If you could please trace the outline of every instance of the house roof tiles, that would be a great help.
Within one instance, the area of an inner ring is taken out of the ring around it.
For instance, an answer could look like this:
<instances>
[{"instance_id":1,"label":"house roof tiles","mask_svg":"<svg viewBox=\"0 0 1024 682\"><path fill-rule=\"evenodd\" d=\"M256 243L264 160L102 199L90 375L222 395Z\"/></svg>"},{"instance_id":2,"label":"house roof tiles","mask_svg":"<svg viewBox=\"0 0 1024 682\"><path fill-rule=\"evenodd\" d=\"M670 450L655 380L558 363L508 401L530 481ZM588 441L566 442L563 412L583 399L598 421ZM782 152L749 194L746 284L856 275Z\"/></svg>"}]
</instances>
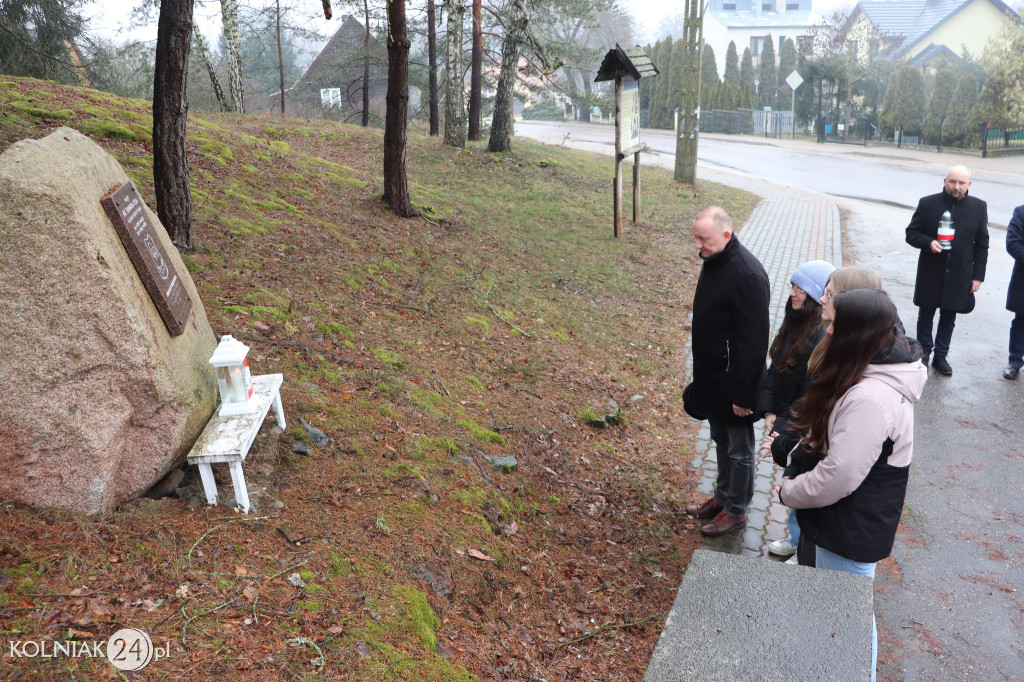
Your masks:
<instances>
[{"instance_id":1,"label":"house roof tiles","mask_svg":"<svg viewBox=\"0 0 1024 682\"><path fill-rule=\"evenodd\" d=\"M854 11L858 8L873 25L880 35L896 38L903 37L892 47L892 56L898 56L904 53L975 0L862 0ZM988 0L1001 11L1019 19L1014 11L1001 0Z\"/></svg>"}]
</instances>

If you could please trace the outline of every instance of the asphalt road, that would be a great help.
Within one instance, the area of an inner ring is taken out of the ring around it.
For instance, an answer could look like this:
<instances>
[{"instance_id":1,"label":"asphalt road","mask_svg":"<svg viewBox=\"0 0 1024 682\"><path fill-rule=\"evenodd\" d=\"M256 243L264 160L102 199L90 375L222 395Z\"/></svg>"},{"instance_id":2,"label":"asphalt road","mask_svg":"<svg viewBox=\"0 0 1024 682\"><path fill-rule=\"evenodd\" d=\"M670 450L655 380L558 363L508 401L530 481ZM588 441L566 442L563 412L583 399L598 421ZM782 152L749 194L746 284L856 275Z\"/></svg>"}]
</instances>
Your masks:
<instances>
[{"instance_id":1,"label":"asphalt road","mask_svg":"<svg viewBox=\"0 0 1024 682\"><path fill-rule=\"evenodd\" d=\"M949 359L955 373L948 379L932 371L915 415L915 452L903 523L892 558L877 573L875 595L880 637L879 680L1024 680L1024 378L1012 383L1002 379L1011 315L1003 308L1012 262L1005 250L1005 226L1015 205L1024 204L1024 158L983 159L946 154L703 134L699 145L697 181L710 180L758 192L771 185L824 192L839 205L843 219L845 263L870 266L880 273L911 333L917 314L911 301L917 254L902 238L918 197L939 191L946 168L963 162L973 170L972 194L988 201L991 239L988 271L974 313L958 318ZM516 134L610 155L613 149L612 126L516 122ZM674 143L671 134L644 130L640 136L656 153L644 156L644 162L672 168Z\"/></svg>"}]
</instances>

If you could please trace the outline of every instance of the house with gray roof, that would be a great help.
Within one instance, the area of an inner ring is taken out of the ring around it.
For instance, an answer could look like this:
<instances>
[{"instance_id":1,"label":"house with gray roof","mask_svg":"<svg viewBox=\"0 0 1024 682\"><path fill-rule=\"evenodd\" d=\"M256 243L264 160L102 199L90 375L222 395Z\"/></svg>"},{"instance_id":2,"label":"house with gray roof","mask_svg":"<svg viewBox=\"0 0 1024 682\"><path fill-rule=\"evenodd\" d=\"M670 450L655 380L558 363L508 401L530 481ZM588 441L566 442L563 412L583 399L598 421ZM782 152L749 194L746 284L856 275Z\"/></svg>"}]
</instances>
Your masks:
<instances>
[{"instance_id":1,"label":"house with gray roof","mask_svg":"<svg viewBox=\"0 0 1024 682\"><path fill-rule=\"evenodd\" d=\"M1019 14L1001 0L861 0L851 13L842 31L845 50L854 59L864 62L874 59L902 59L913 65L924 66L943 55L959 58L965 51L979 58L989 40L998 33L1007 22L1020 22Z\"/></svg>"}]
</instances>

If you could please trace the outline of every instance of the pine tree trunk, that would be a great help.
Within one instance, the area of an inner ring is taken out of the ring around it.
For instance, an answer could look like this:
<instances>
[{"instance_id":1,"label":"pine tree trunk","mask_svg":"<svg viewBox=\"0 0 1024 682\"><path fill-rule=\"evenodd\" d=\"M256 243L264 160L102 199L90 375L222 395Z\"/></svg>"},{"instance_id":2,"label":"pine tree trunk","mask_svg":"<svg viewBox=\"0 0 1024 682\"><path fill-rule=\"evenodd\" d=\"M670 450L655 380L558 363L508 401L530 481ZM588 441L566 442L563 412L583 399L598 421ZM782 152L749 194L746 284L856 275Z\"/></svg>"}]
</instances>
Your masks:
<instances>
[{"instance_id":1,"label":"pine tree trunk","mask_svg":"<svg viewBox=\"0 0 1024 682\"><path fill-rule=\"evenodd\" d=\"M241 58L240 36L238 19L237 0L221 0L222 17L227 51L227 59L229 75L229 87L231 98L232 110L238 113L244 113Z\"/></svg>"},{"instance_id":2,"label":"pine tree trunk","mask_svg":"<svg viewBox=\"0 0 1024 682\"><path fill-rule=\"evenodd\" d=\"M370 58L369 54L370 32L370 18L368 6L368 0L364 0L364 22L365 26L364 45L363 73L362 96L362 110L361 125L368 128L369 122L370 84Z\"/></svg>"},{"instance_id":3,"label":"pine tree trunk","mask_svg":"<svg viewBox=\"0 0 1024 682\"><path fill-rule=\"evenodd\" d=\"M496 152L511 151L511 139L514 124L513 89L517 77L518 65L521 47L526 39L527 18L522 0L511 0L510 5L510 19L507 32L502 49L502 61L495 96L495 106L487 151Z\"/></svg>"},{"instance_id":4,"label":"pine tree trunk","mask_svg":"<svg viewBox=\"0 0 1024 682\"><path fill-rule=\"evenodd\" d=\"M279 62L280 107L281 117L285 118L285 80L284 75L283 52L281 34L281 15L280 0L276 1L276 37Z\"/></svg>"},{"instance_id":5,"label":"pine tree trunk","mask_svg":"<svg viewBox=\"0 0 1024 682\"><path fill-rule=\"evenodd\" d=\"M206 68L209 75L216 99L220 107L221 111L229 111L229 104L226 99L222 88L216 75L214 67L210 59L209 51L205 39L199 31L197 27L193 24L193 31L196 45L199 52L199 57Z\"/></svg>"},{"instance_id":6,"label":"pine tree trunk","mask_svg":"<svg viewBox=\"0 0 1024 682\"><path fill-rule=\"evenodd\" d=\"M193 0L162 0L160 6L155 63L153 116L154 181L158 216L178 250L192 250L192 212L186 149L186 129L187 109L186 88L192 29Z\"/></svg>"},{"instance_id":7,"label":"pine tree trunk","mask_svg":"<svg viewBox=\"0 0 1024 682\"><path fill-rule=\"evenodd\" d=\"M446 44L446 105L444 143L456 147L465 147L466 138L465 94L463 80L462 48L465 7L463 0L445 0L445 5L448 16L447 21L448 34Z\"/></svg>"},{"instance_id":8,"label":"pine tree trunk","mask_svg":"<svg viewBox=\"0 0 1024 682\"><path fill-rule=\"evenodd\" d=\"M401 217L413 217L417 214L410 203L406 170L406 128L409 98L408 89L408 68L410 44L407 35L405 0L388 0L388 15L389 27L387 44L389 68L384 140L384 199L393 213Z\"/></svg>"},{"instance_id":9,"label":"pine tree trunk","mask_svg":"<svg viewBox=\"0 0 1024 682\"><path fill-rule=\"evenodd\" d=\"M581 73L583 81L585 100L581 106L579 120L582 122L591 122L590 98L592 94L591 74L583 70Z\"/></svg>"},{"instance_id":10,"label":"pine tree trunk","mask_svg":"<svg viewBox=\"0 0 1024 682\"><path fill-rule=\"evenodd\" d=\"M439 133L439 111L437 65L436 17L435 6L435 0L428 0L427 9L428 37L428 60L429 82L429 134L436 137Z\"/></svg>"},{"instance_id":11,"label":"pine tree trunk","mask_svg":"<svg viewBox=\"0 0 1024 682\"><path fill-rule=\"evenodd\" d=\"M482 47L481 0L472 0L472 46L468 133L468 139L472 141L479 141L481 137L482 99Z\"/></svg>"}]
</instances>

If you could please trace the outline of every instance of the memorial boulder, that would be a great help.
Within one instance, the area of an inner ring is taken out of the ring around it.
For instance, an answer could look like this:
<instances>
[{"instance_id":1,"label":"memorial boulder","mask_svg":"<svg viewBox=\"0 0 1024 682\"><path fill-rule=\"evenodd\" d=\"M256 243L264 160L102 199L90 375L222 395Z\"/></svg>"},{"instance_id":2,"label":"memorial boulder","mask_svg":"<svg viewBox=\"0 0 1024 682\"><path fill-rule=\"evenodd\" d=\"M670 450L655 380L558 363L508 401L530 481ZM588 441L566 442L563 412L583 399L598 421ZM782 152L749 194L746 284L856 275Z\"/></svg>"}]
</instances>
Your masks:
<instances>
[{"instance_id":1,"label":"memorial boulder","mask_svg":"<svg viewBox=\"0 0 1024 682\"><path fill-rule=\"evenodd\" d=\"M62 128L43 139L19 141L0 155L0 467L0 500L96 513L142 494L182 461L215 409L219 392L208 361L218 342L186 268L159 221L138 196L118 162L92 140L69 128Z\"/></svg>"}]
</instances>

